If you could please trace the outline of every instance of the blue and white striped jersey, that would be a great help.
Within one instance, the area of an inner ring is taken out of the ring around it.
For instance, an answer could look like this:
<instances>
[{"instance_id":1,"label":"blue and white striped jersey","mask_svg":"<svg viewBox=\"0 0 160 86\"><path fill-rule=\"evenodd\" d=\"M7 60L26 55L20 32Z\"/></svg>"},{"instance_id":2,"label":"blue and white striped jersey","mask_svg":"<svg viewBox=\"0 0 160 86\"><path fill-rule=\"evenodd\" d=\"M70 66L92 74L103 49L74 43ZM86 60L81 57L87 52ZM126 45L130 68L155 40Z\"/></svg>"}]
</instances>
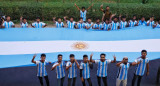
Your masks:
<instances>
[{"instance_id":1,"label":"blue and white striped jersey","mask_svg":"<svg viewBox=\"0 0 160 86\"><path fill-rule=\"evenodd\" d=\"M94 22L88 23L87 21L86 26L87 27L90 27L90 28L88 29L92 29L93 28L89 26L91 26L93 23Z\"/></svg>"},{"instance_id":2,"label":"blue and white striped jersey","mask_svg":"<svg viewBox=\"0 0 160 86\"><path fill-rule=\"evenodd\" d=\"M67 27L71 29L74 29L76 24L73 20L73 22L67 21Z\"/></svg>"},{"instance_id":3,"label":"blue and white striped jersey","mask_svg":"<svg viewBox=\"0 0 160 86\"><path fill-rule=\"evenodd\" d=\"M118 30L119 25L120 27L119 22L117 22L115 23L113 20L112 23L111 30Z\"/></svg>"},{"instance_id":4,"label":"blue and white striped jersey","mask_svg":"<svg viewBox=\"0 0 160 86\"><path fill-rule=\"evenodd\" d=\"M66 65L66 67L70 66L72 64L72 67L69 68L68 74L68 78L72 78L77 77L77 66L76 62L72 63L70 61L68 61Z\"/></svg>"},{"instance_id":5,"label":"blue and white striped jersey","mask_svg":"<svg viewBox=\"0 0 160 86\"><path fill-rule=\"evenodd\" d=\"M35 22L31 24L33 25L31 26L34 26L36 28L41 28L46 25L45 23L41 22L37 23L39 22Z\"/></svg>"},{"instance_id":6,"label":"blue and white striped jersey","mask_svg":"<svg viewBox=\"0 0 160 86\"><path fill-rule=\"evenodd\" d=\"M126 80L127 78L128 70L130 66L130 64L129 63L125 64L121 63L120 66L117 76L118 79L121 80Z\"/></svg>"},{"instance_id":7,"label":"blue and white striped jersey","mask_svg":"<svg viewBox=\"0 0 160 86\"><path fill-rule=\"evenodd\" d=\"M82 75L84 79L86 79L90 78L90 67L88 62L86 63L81 62L80 67L81 70L82 68Z\"/></svg>"},{"instance_id":8,"label":"blue and white striped jersey","mask_svg":"<svg viewBox=\"0 0 160 86\"><path fill-rule=\"evenodd\" d=\"M82 17L84 22L85 20L86 22L86 16L87 10L84 11L84 13L81 9L80 12L80 17Z\"/></svg>"},{"instance_id":9,"label":"blue and white striped jersey","mask_svg":"<svg viewBox=\"0 0 160 86\"><path fill-rule=\"evenodd\" d=\"M126 20L125 22L121 21L120 24L120 29L126 28L127 24Z\"/></svg>"},{"instance_id":10,"label":"blue and white striped jersey","mask_svg":"<svg viewBox=\"0 0 160 86\"><path fill-rule=\"evenodd\" d=\"M22 28L28 28L28 23L27 22L25 23L22 22L21 25Z\"/></svg>"},{"instance_id":11,"label":"blue and white striped jersey","mask_svg":"<svg viewBox=\"0 0 160 86\"><path fill-rule=\"evenodd\" d=\"M46 76L47 76L46 65L48 63L50 63L46 61L42 62L39 60L40 61L36 61L37 69L37 76L41 77Z\"/></svg>"},{"instance_id":12,"label":"blue and white striped jersey","mask_svg":"<svg viewBox=\"0 0 160 86\"><path fill-rule=\"evenodd\" d=\"M64 27L64 23L62 22L60 23L56 21L55 25L56 23L56 28L63 28Z\"/></svg>"},{"instance_id":13,"label":"blue and white striped jersey","mask_svg":"<svg viewBox=\"0 0 160 86\"><path fill-rule=\"evenodd\" d=\"M100 22L100 24L95 23L93 26L94 29L97 28L100 30L102 30L103 26Z\"/></svg>"},{"instance_id":14,"label":"blue and white striped jersey","mask_svg":"<svg viewBox=\"0 0 160 86\"><path fill-rule=\"evenodd\" d=\"M13 28L11 27L15 24L11 21L7 22L8 21L3 21L5 22L1 25L4 26L6 28Z\"/></svg>"},{"instance_id":15,"label":"blue and white striped jersey","mask_svg":"<svg viewBox=\"0 0 160 86\"><path fill-rule=\"evenodd\" d=\"M139 25L147 25L147 22L145 21L142 22L141 19L138 24Z\"/></svg>"},{"instance_id":16,"label":"blue and white striped jersey","mask_svg":"<svg viewBox=\"0 0 160 86\"><path fill-rule=\"evenodd\" d=\"M149 23L149 26L153 26L154 25L154 21L152 21L150 22L150 20L147 21L147 24ZM149 22L150 22L150 23Z\"/></svg>"},{"instance_id":17,"label":"blue and white striped jersey","mask_svg":"<svg viewBox=\"0 0 160 86\"><path fill-rule=\"evenodd\" d=\"M65 65L65 63L66 62L62 61L59 66L58 66L55 65L60 64L58 62L54 63L55 64L51 67L53 67L56 66L56 69L57 79L59 79L65 77L65 67L64 69Z\"/></svg>"},{"instance_id":18,"label":"blue and white striped jersey","mask_svg":"<svg viewBox=\"0 0 160 86\"><path fill-rule=\"evenodd\" d=\"M107 72L108 64L111 63L111 60L107 59L103 62L99 60L95 60L95 63L98 64L97 71L97 76L102 77L106 77L107 76Z\"/></svg>"},{"instance_id":19,"label":"blue and white striped jersey","mask_svg":"<svg viewBox=\"0 0 160 86\"><path fill-rule=\"evenodd\" d=\"M79 30L80 29L85 28L86 24L84 23L78 23L77 25Z\"/></svg>"},{"instance_id":20,"label":"blue and white striped jersey","mask_svg":"<svg viewBox=\"0 0 160 86\"><path fill-rule=\"evenodd\" d=\"M135 21L130 20L129 25L129 27L134 27L137 23L136 19Z\"/></svg>"},{"instance_id":21,"label":"blue and white striped jersey","mask_svg":"<svg viewBox=\"0 0 160 86\"><path fill-rule=\"evenodd\" d=\"M140 64L138 64L136 70L135 74L141 76L143 76L146 68L146 64L149 63L149 59L148 58L144 59L143 59L140 57L134 61L137 63L140 62Z\"/></svg>"},{"instance_id":22,"label":"blue and white striped jersey","mask_svg":"<svg viewBox=\"0 0 160 86\"><path fill-rule=\"evenodd\" d=\"M159 28L160 28L160 24L157 24L156 27Z\"/></svg>"},{"instance_id":23,"label":"blue and white striped jersey","mask_svg":"<svg viewBox=\"0 0 160 86\"><path fill-rule=\"evenodd\" d=\"M107 30L111 28L111 24L106 24L104 21L103 26L103 30Z\"/></svg>"}]
</instances>

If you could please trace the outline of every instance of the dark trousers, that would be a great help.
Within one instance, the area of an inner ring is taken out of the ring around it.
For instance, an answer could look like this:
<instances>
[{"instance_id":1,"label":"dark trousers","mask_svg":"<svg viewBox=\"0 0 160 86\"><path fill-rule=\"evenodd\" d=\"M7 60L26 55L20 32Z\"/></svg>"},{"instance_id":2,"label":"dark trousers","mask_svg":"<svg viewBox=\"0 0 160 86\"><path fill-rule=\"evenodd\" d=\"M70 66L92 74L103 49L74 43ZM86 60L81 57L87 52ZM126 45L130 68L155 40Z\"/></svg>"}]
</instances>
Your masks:
<instances>
[{"instance_id":1,"label":"dark trousers","mask_svg":"<svg viewBox=\"0 0 160 86\"><path fill-rule=\"evenodd\" d=\"M107 76L105 77L101 77L97 76L98 85L101 86L101 78L102 78L104 85L105 86L107 86Z\"/></svg>"},{"instance_id":2,"label":"dark trousers","mask_svg":"<svg viewBox=\"0 0 160 86\"><path fill-rule=\"evenodd\" d=\"M68 86L76 86L75 85L76 81L76 77L72 78L68 78ZM73 82L72 80L73 78ZM72 81L72 85L71 84Z\"/></svg>"},{"instance_id":3,"label":"dark trousers","mask_svg":"<svg viewBox=\"0 0 160 86\"><path fill-rule=\"evenodd\" d=\"M157 73L157 84L159 84L160 72L160 66Z\"/></svg>"},{"instance_id":4,"label":"dark trousers","mask_svg":"<svg viewBox=\"0 0 160 86\"><path fill-rule=\"evenodd\" d=\"M135 75L134 73L134 76L132 80L132 86L134 86L136 80L138 77L137 86L140 86L141 81L142 77L143 76Z\"/></svg>"},{"instance_id":5,"label":"dark trousers","mask_svg":"<svg viewBox=\"0 0 160 86\"><path fill-rule=\"evenodd\" d=\"M47 86L49 86L49 81L48 76L44 76ZM43 77L38 77L40 82L41 86L45 86L43 84Z\"/></svg>"},{"instance_id":6,"label":"dark trousers","mask_svg":"<svg viewBox=\"0 0 160 86\"><path fill-rule=\"evenodd\" d=\"M89 84L89 86L92 86L92 83L90 78L87 79L87 80ZM83 86L86 86L85 82L85 78L84 81L82 81Z\"/></svg>"},{"instance_id":7,"label":"dark trousers","mask_svg":"<svg viewBox=\"0 0 160 86\"><path fill-rule=\"evenodd\" d=\"M65 77L58 79L58 86L63 86L63 84Z\"/></svg>"}]
</instances>

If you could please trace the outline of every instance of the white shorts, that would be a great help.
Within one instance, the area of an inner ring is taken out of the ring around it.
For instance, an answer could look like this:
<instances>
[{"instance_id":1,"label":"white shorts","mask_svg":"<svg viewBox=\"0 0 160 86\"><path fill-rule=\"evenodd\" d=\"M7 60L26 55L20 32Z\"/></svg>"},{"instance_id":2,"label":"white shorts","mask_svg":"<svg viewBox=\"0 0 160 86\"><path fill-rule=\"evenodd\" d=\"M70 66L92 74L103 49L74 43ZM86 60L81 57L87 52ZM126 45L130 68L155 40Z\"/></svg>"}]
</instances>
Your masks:
<instances>
[{"instance_id":1,"label":"white shorts","mask_svg":"<svg viewBox=\"0 0 160 86\"><path fill-rule=\"evenodd\" d=\"M117 78L116 82L116 86L120 86L121 81L123 84L123 86L127 86L127 79L125 80L121 80Z\"/></svg>"}]
</instances>

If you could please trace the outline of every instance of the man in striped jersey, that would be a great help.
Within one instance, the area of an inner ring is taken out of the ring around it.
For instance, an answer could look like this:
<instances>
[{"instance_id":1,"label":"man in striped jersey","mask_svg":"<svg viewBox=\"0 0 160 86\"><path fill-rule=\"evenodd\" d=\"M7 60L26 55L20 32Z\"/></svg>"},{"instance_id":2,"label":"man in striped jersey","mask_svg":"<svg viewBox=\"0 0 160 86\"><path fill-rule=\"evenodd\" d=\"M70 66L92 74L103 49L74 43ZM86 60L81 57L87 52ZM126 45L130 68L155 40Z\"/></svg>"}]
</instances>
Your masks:
<instances>
[{"instance_id":1,"label":"man in striped jersey","mask_svg":"<svg viewBox=\"0 0 160 86\"><path fill-rule=\"evenodd\" d=\"M128 24L129 22L129 27L131 27L138 26L138 22L136 20L136 15L133 15L133 19L131 20L129 20Z\"/></svg>"},{"instance_id":2,"label":"man in striped jersey","mask_svg":"<svg viewBox=\"0 0 160 86\"><path fill-rule=\"evenodd\" d=\"M7 16L6 19L7 20L3 22L2 27L5 28L11 28L15 27L14 23L11 21L9 20L11 20L10 16Z\"/></svg>"},{"instance_id":3,"label":"man in striped jersey","mask_svg":"<svg viewBox=\"0 0 160 86\"><path fill-rule=\"evenodd\" d=\"M93 64L88 60L88 56L87 55L83 55L83 62L81 62L80 67L80 75L83 86L86 86L85 81L86 79L88 81L89 85L90 86L92 86L92 83L90 77L90 68L93 69Z\"/></svg>"},{"instance_id":4,"label":"man in striped jersey","mask_svg":"<svg viewBox=\"0 0 160 86\"><path fill-rule=\"evenodd\" d=\"M87 25L83 22L83 18L80 18L78 23L77 24L77 28L80 29L85 28L85 25Z\"/></svg>"},{"instance_id":5,"label":"man in striped jersey","mask_svg":"<svg viewBox=\"0 0 160 86\"><path fill-rule=\"evenodd\" d=\"M21 15L20 20L21 28L28 28L28 26L27 19L22 17Z\"/></svg>"},{"instance_id":6,"label":"man in striped jersey","mask_svg":"<svg viewBox=\"0 0 160 86\"><path fill-rule=\"evenodd\" d=\"M120 19L120 29L126 28L128 25L126 21L126 16L122 16L122 21L121 19L121 15L119 19Z\"/></svg>"},{"instance_id":7,"label":"man in striped jersey","mask_svg":"<svg viewBox=\"0 0 160 86\"><path fill-rule=\"evenodd\" d=\"M145 20L145 17L143 15L140 21L139 19L138 25L145 25L146 27L147 23Z\"/></svg>"},{"instance_id":8,"label":"man in striped jersey","mask_svg":"<svg viewBox=\"0 0 160 86\"><path fill-rule=\"evenodd\" d=\"M54 63L54 64L51 69L52 70L54 70L56 67L56 72L57 76L58 86L63 86L63 84L65 77L65 67L64 69L65 65L65 63L66 62L62 61L62 55L60 53L58 56L58 61Z\"/></svg>"},{"instance_id":9,"label":"man in striped jersey","mask_svg":"<svg viewBox=\"0 0 160 86\"><path fill-rule=\"evenodd\" d=\"M114 15L114 19L111 24L112 26L111 25L111 30L118 30L120 27L118 20L119 19L115 16Z\"/></svg>"},{"instance_id":10,"label":"man in striped jersey","mask_svg":"<svg viewBox=\"0 0 160 86\"><path fill-rule=\"evenodd\" d=\"M66 70L70 70L68 72L68 86L74 86L75 86L77 74L77 67L79 69L80 68L79 64L75 58L74 54L70 54L70 61L67 62L66 66ZM72 85L71 84L72 78L73 80Z\"/></svg>"},{"instance_id":11,"label":"man in striped jersey","mask_svg":"<svg viewBox=\"0 0 160 86\"><path fill-rule=\"evenodd\" d=\"M106 19L104 23L103 21L103 30L109 31L111 28L111 24L109 23L109 19Z\"/></svg>"},{"instance_id":12,"label":"man in striped jersey","mask_svg":"<svg viewBox=\"0 0 160 86\"><path fill-rule=\"evenodd\" d=\"M64 21L65 20L67 24L67 28L74 29L75 29L77 23L75 22L73 17L70 17L70 21L65 18L67 17L64 17Z\"/></svg>"},{"instance_id":13,"label":"man in striped jersey","mask_svg":"<svg viewBox=\"0 0 160 86\"><path fill-rule=\"evenodd\" d=\"M128 57L124 57L122 61L116 64L116 66L120 67L118 73L116 82L116 86L120 86L121 81L123 84L123 86L127 86L127 78L128 70L130 66L130 64L128 62Z\"/></svg>"},{"instance_id":14,"label":"man in striped jersey","mask_svg":"<svg viewBox=\"0 0 160 86\"><path fill-rule=\"evenodd\" d=\"M115 55L113 56L114 60L110 61L112 60L106 59L105 58L106 54L103 54L103 52L100 56L100 60L92 60L92 58L93 54L90 55L90 61L94 63L98 64L97 71L97 77L98 85L101 86L101 78L102 78L104 85L105 86L107 86L107 72L108 64L113 63L117 62L116 61L116 59Z\"/></svg>"},{"instance_id":15,"label":"man in striped jersey","mask_svg":"<svg viewBox=\"0 0 160 86\"><path fill-rule=\"evenodd\" d=\"M37 70L37 75L39 79L41 86L45 86L43 84L43 76L45 78L47 86L49 86L49 82L47 73L46 69L46 65L49 63L50 63L52 62L48 62L44 59L46 59L46 55L45 54L41 54L41 60L35 61L34 60L36 56L37 55L34 55L32 61L31 62L36 64L38 69Z\"/></svg>"},{"instance_id":16,"label":"man in striped jersey","mask_svg":"<svg viewBox=\"0 0 160 86\"><path fill-rule=\"evenodd\" d=\"M85 7L81 7L83 8L81 10L76 4L76 2L75 5L78 10L79 12L80 10L80 17L82 17L84 22L86 21L86 14L88 10L92 7L93 7L94 4L93 3L90 7L89 6L86 10Z\"/></svg>"},{"instance_id":17,"label":"man in striped jersey","mask_svg":"<svg viewBox=\"0 0 160 86\"><path fill-rule=\"evenodd\" d=\"M34 28L43 28L47 26L47 24L42 22L40 22L40 18L38 16L36 19L36 22L35 22L30 25Z\"/></svg>"},{"instance_id":18,"label":"man in striped jersey","mask_svg":"<svg viewBox=\"0 0 160 86\"><path fill-rule=\"evenodd\" d=\"M102 24L100 23L100 19L99 18L95 21L97 22L93 25L93 29L97 29L102 30Z\"/></svg>"},{"instance_id":19,"label":"man in striped jersey","mask_svg":"<svg viewBox=\"0 0 160 86\"><path fill-rule=\"evenodd\" d=\"M55 21L56 17L53 17L53 23L56 24L56 28L63 28L64 27L64 23L63 23L61 18L58 18L58 21Z\"/></svg>"},{"instance_id":20,"label":"man in striped jersey","mask_svg":"<svg viewBox=\"0 0 160 86\"><path fill-rule=\"evenodd\" d=\"M160 28L160 18L155 24L154 23L152 27L155 28Z\"/></svg>"},{"instance_id":21,"label":"man in striped jersey","mask_svg":"<svg viewBox=\"0 0 160 86\"><path fill-rule=\"evenodd\" d=\"M88 22L85 24L87 25L85 25L87 30L90 29L92 29L93 25L94 25L91 19L92 18L88 18Z\"/></svg>"},{"instance_id":22,"label":"man in striped jersey","mask_svg":"<svg viewBox=\"0 0 160 86\"><path fill-rule=\"evenodd\" d=\"M151 15L150 20L147 21L147 26L151 26L151 27L155 24L154 20L154 16L152 16Z\"/></svg>"},{"instance_id":23,"label":"man in striped jersey","mask_svg":"<svg viewBox=\"0 0 160 86\"><path fill-rule=\"evenodd\" d=\"M132 63L133 67L135 65L137 65L136 71L133 78L132 82L132 86L134 86L136 79L138 78L137 86L140 86L141 80L145 72L146 67L147 69L147 73L146 74L148 77L149 73L149 59L145 56L147 55L147 51L146 50L142 50L141 52L141 56L135 60L136 61Z\"/></svg>"}]
</instances>

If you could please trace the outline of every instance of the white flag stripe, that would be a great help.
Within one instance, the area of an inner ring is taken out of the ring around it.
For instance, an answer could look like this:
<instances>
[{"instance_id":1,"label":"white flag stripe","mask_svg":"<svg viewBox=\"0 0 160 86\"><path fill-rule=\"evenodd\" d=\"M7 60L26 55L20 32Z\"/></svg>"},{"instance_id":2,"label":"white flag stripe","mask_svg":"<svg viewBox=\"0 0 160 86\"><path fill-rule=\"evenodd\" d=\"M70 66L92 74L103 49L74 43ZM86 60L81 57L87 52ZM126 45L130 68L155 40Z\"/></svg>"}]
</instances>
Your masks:
<instances>
[{"instance_id":1,"label":"white flag stripe","mask_svg":"<svg viewBox=\"0 0 160 86\"><path fill-rule=\"evenodd\" d=\"M1 47L0 51L0 55L5 55L22 54L28 54L41 53L45 53L62 52L69 52L76 51L97 52L138 52L142 50L142 49L146 49L149 52L160 52L160 48L159 43L160 45L160 39L149 39L145 40L136 40L118 41L58 41L60 40L54 41L25 41L7 42L0 42L0 47ZM82 50L74 48L74 44L79 43L81 43L80 42L85 45L86 45L87 48L81 49Z\"/></svg>"}]
</instances>

